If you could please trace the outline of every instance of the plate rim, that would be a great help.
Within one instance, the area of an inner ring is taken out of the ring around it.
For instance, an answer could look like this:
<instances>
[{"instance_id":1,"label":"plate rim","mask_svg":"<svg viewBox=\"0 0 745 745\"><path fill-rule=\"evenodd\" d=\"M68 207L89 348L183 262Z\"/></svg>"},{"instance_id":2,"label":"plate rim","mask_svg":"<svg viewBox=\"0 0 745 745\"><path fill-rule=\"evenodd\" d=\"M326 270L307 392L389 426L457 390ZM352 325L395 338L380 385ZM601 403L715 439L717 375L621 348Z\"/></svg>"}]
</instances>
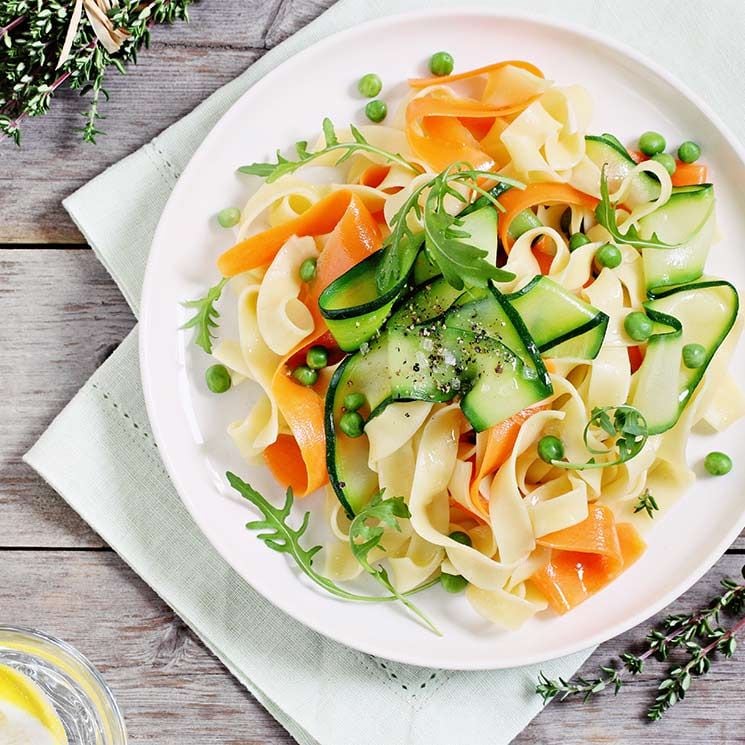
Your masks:
<instances>
[{"instance_id":1,"label":"plate rim","mask_svg":"<svg viewBox=\"0 0 745 745\"><path fill-rule=\"evenodd\" d=\"M208 147L236 113L242 98L270 85L284 67L310 51L318 52L344 38L369 33L379 27L402 21L448 17L488 17L492 19L506 19L540 26L547 30L573 34L628 58L655 75L693 105L707 120L737 156L741 172L745 173L745 147L721 118L702 97L661 65L633 47L578 23L555 19L539 13L491 9L486 6L469 5L461 8L439 8L390 13L334 32L293 53L244 91L219 118L193 153L176 182L159 217L148 254L141 295L138 342L140 375L148 419L162 461L174 488L194 523L220 557L256 592L266 601L306 627L337 643L358 651L417 667L428 667L432 664L408 656L405 651L381 650L378 644L367 644L364 638L352 641L330 634L320 620L307 619L280 599L271 598L245 577L221 547L211 540L190 500L183 495L188 492L176 466L176 458L169 450L157 411L158 407L149 351L149 328L155 302L153 289L156 285L153 250L163 239L165 216L186 185L200 153ZM498 661L480 662L476 660L440 667L449 670L481 670L514 669L547 662L595 647L645 622L686 592L717 563L745 527L745 505L729 529L707 553L706 558L673 587L635 615L604 628L585 640L566 645L548 655L544 653L526 653L519 664L500 665Z\"/></svg>"}]
</instances>

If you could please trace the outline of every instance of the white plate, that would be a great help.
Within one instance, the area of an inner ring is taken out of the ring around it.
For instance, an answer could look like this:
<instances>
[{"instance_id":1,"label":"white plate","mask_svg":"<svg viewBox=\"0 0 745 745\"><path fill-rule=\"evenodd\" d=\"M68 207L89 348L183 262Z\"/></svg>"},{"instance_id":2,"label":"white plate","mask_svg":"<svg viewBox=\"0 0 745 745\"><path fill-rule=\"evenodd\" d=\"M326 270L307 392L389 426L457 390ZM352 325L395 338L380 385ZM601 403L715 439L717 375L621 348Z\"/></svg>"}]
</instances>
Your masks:
<instances>
[{"instance_id":1,"label":"white plate","mask_svg":"<svg viewBox=\"0 0 745 745\"><path fill-rule=\"evenodd\" d=\"M691 586L720 556L745 526L743 476L745 465L745 428L741 422L724 436L693 436L688 455L700 476L702 455L714 448L731 453L735 466L730 476L715 481L703 476L653 530L645 556L612 585L564 617L543 614L515 632L498 631L475 615L465 600L432 589L416 598L445 633L438 639L399 608L387 604L363 606L335 600L310 587L283 556L270 551L243 527L253 515L248 505L233 497L224 483L224 471L232 469L269 497L279 501L282 491L265 468L247 466L234 451L225 433L226 424L248 412L246 385L219 397L206 393L202 373L210 361L178 328L185 318L180 301L202 295L218 278L213 260L231 244L232 232L218 229L213 216L224 206L244 203L252 180L235 174L236 166L262 159L300 139L312 139L326 115L339 125L363 121L363 102L353 91L356 80L371 69L382 75L390 111L406 89L405 79L425 73L424 63L435 49L452 51L460 71L502 59L527 59L542 68L547 76L563 84L582 83L596 102L592 132L612 132L628 141L650 128L664 132L671 144L691 138L700 142L717 189L722 242L713 250L708 269L745 289L745 257L741 243L745 228L740 196L745 192L744 154L704 105L666 73L630 51L586 31L533 18L494 14L482 10L417 13L385 18L330 37L290 59L260 81L231 108L202 144L179 180L160 220L150 255L144 290L140 333L142 374L149 416L166 467L188 510L219 553L266 599L313 629L359 650L407 663L450 669L486 669L519 666L550 659L598 644L645 620ZM741 345L733 365L738 378L745 379L745 350ZM315 522L322 523L321 500L314 497L299 506L319 509ZM232 309L225 303L223 318L229 324Z\"/></svg>"}]
</instances>

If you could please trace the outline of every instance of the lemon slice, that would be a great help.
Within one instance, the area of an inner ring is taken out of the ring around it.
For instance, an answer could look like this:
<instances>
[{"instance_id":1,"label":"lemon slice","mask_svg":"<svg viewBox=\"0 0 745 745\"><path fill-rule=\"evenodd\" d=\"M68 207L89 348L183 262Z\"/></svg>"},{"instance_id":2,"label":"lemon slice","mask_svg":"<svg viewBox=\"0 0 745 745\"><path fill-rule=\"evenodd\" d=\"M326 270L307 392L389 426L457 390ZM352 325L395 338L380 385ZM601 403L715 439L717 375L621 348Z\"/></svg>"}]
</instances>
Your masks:
<instances>
[{"instance_id":1,"label":"lemon slice","mask_svg":"<svg viewBox=\"0 0 745 745\"><path fill-rule=\"evenodd\" d=\"M0 664L0 742L4 745L68 745L68 740L61 721L52 704L43 691L35 682L25 675L8 666Z\"/></svg>"}]
</instances>

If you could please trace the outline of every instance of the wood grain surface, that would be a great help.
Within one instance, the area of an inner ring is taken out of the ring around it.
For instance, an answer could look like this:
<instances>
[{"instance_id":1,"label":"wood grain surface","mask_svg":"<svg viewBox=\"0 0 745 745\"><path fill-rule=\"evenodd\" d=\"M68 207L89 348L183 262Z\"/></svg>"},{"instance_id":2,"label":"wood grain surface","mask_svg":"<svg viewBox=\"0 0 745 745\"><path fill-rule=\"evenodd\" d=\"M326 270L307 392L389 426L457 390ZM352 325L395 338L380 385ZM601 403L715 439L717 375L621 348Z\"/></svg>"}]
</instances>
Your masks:
<instances>
[{"instance_id":1,"label":"wood grain surface","mask_svg":"<svg viewBox=\"0 0 745 745\"><path fill-rule=\"evenodd\" d=\"M112 74L107 86L112 95L103 125L107 134L95 148L78 140L80 100L68 91L55 99L50 116L26 122L22 150L0 142L0 344L0 623L32 625L67 639L92 659L110 682L126 716L131 742L156 745L289 745L295 740L246 692L169 609L37 475L20 461L23 454L81 385L130 330L135 321L115 285L88 247L60 205L61 198L171 124L268 50L321 13L334 0L201 0L192 10L192 24L156 29L152 47L126 77ZM578 743L745 743L745 709L742 691L745 657L741 652L733 660L720 662L709 677L695 681L689 698L658 725L648 725L643 712L655 694L651 671L634 680L614 703L609 696L584 706L577 702L551 705L514 741L523 745L564 745ZM722 575L738 575L745 560L745 534L719 563L670 610L689 610L715 595ZM639 644L647 626L602 645L584 667L588 673L622 650Z\"/></svg>"}]
</instances>

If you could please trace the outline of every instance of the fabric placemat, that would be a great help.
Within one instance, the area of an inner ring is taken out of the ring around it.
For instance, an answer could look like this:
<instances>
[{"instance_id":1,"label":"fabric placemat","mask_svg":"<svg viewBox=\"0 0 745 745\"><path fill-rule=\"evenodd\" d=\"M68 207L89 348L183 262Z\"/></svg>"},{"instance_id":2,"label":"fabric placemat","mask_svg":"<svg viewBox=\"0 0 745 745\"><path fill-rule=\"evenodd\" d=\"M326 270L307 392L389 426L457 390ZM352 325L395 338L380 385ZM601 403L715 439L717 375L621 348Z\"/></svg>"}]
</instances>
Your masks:
<instances>
[{"instance_id":1,"label":"fabric placemat","mask_svg":"<svg viewBox=\"0 0 745 745\"><path fill-rule=\"evenodd\" d=\"M406 666L361 654L326 639L283 614L258 595L223 561L194 524L171 485L150 432L140 384L136 329L86 384L25 458L66 500L183 619L231 671L302 745L447 745L508 743L541 709L541 701L533 692L538 667L494 672L452 672ZM145 265L154 229L175 181L210 128L243 92L279 63L320 38L373 17L421 7L446 7L455 3L440 0L341 0L322 16L270 52L175 125L68 198L64 205L114 279L137 316ZM723 0L703 5L693 0L628 0L621 4L591 0L525 0L520 9L587 25L628 43L657 60L695 88L742 138L745 133L745 98L738 95L743 58L742 32L745 27L745 5L739 0ZM550 675L570 676L590 653L584 652L539 666ZM507 0L471 4L512 11L515 4ZM458 717L451 716L453 701L458 702Z\"/></svg>"}]
</instances>

